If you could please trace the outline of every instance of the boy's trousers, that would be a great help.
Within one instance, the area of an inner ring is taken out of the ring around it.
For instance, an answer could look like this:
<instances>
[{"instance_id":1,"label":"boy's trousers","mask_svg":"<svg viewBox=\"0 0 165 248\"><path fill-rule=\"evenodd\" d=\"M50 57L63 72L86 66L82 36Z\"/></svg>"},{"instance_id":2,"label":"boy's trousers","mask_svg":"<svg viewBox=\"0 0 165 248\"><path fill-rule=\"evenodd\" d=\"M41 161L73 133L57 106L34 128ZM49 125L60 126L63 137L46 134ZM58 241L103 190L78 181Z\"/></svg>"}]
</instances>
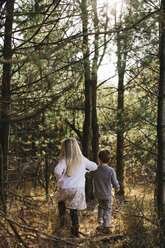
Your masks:
<instances>
[{"instance_id":1,"label":"boy's trousers","mask_svg":"<svg viewBox=\"0 0 165 248\"><path fill-rule=\"evenodd\" d=\"M98 207L98 220L99 224L103 224L104 227L109 227L110 225L111 214L112 208L112 201L111 199L107 200L102 200L98 199L99 206Z\"/></svg>"}]
</instances>

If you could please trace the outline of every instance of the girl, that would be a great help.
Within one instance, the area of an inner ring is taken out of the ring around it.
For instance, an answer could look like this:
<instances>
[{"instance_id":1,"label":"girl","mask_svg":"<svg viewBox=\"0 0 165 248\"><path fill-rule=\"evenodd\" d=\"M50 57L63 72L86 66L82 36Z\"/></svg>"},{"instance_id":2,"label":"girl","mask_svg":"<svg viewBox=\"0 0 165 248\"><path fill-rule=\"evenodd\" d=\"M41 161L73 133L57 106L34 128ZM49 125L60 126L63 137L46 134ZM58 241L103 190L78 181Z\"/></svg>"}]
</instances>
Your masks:
<instances>
[{"instance_id":1,"label":"girl","mask_svg":"<svg viewBox=\"0 0 165 248\"><path fill-rule=\"evenodd\" d=\"M59 162L55 168L54 171L57 181L58 179L57 185L58 187L57 192L55 195L55 199L58 204L59 213L60 219L60 225L62 228L65 224L65 220L66 208L70 208L70 215L72 223L71 232L72 235L78 237L79 235L79 228L78 223L79 225L78 209L86 209L85 190L85 177L86 169L93 171L97 169L97 164L89 160L83 156L77 141L75 138L67 138L63 143L61 149L59 158Z\"/></svg>"}]
</instances>

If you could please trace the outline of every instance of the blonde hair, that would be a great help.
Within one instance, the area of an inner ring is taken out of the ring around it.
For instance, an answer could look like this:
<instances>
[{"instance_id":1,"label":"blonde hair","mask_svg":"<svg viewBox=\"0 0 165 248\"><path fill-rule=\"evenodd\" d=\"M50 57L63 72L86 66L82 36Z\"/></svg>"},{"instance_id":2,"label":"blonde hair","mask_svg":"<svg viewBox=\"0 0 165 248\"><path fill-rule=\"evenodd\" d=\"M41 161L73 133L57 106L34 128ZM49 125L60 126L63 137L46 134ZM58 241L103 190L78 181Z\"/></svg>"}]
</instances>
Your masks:
<instances>
[{"instance_id":1,"label":"blonde hair","mask_svg":"<svg viewBox=\"0 0 165 248\"><path fill-rule=\"evenodd\" d=\"M64 159L66 163L66 174L68 177L72 176L76 174L82 161L83 157L83 155L81 151L78 143L76 139L74 138L66 138L63 143L61 148L59 160L62 161L60 160Z\"/></svg>"}]
</instances>

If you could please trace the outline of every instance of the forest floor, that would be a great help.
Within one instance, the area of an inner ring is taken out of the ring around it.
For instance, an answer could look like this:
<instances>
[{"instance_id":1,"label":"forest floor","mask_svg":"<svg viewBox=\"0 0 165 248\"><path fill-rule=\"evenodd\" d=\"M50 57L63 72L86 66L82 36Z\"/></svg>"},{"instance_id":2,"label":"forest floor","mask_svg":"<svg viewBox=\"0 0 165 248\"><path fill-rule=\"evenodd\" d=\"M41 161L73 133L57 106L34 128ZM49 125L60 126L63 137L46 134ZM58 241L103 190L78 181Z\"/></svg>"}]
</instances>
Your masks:
<instances>
[{"instance_id":1,"label":"forest floor","mask_svg":"<svg viewBox=\"0 0 165 248\"><path fill-rule=\"evenodd\" d=\"M114 197L111 224L112 233L107 235L103 235L96 230L97 224L97 202L95 200L87 204L87 210L79 211L80 215L80 238L72 238L70 232L70 222L69 211L67 211L67 219L65 227L61 230L59 226L58 208L53 199L53 192L47 200L43 197L44 193L36 189L35 191L30 192L30 197L21 196L21 192L8 202L8 211L6 215L0 214L0 219L1 223L0 228L0 248L16 248L20 247L37 248L46 248L59 247L57 248L73 247L110 248L155 248L159 247L159 235L160 231L157 222L157 218L154 201L152 186L143 187L145 186L127 187L125 199L121 199Z\"/></svg>"}]
</instances>

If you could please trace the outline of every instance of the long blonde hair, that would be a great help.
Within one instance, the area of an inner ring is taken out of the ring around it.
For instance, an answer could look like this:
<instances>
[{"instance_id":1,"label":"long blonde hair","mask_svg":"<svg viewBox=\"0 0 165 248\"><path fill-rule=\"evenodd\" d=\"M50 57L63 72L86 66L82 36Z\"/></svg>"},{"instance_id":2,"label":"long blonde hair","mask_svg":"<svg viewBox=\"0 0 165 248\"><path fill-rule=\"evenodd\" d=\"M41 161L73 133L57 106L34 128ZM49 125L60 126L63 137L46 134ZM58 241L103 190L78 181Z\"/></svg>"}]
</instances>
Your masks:
<instances>
[{"instance_id":1,"label":"long blonde hair","mask_svg":"<svg viewBox=\"0 0 165 248\"><path fill-rule=\"evenodd\" d=\"M82 161L83 157L83 155L81 151L78 143L76 139L74 138L68 138L66 139L65 139L62 145L59 158L60 162L63 158L65 160L66 164L66 174L68 177L72 176L76 174Z\"/></svg>"}]
</instances>

